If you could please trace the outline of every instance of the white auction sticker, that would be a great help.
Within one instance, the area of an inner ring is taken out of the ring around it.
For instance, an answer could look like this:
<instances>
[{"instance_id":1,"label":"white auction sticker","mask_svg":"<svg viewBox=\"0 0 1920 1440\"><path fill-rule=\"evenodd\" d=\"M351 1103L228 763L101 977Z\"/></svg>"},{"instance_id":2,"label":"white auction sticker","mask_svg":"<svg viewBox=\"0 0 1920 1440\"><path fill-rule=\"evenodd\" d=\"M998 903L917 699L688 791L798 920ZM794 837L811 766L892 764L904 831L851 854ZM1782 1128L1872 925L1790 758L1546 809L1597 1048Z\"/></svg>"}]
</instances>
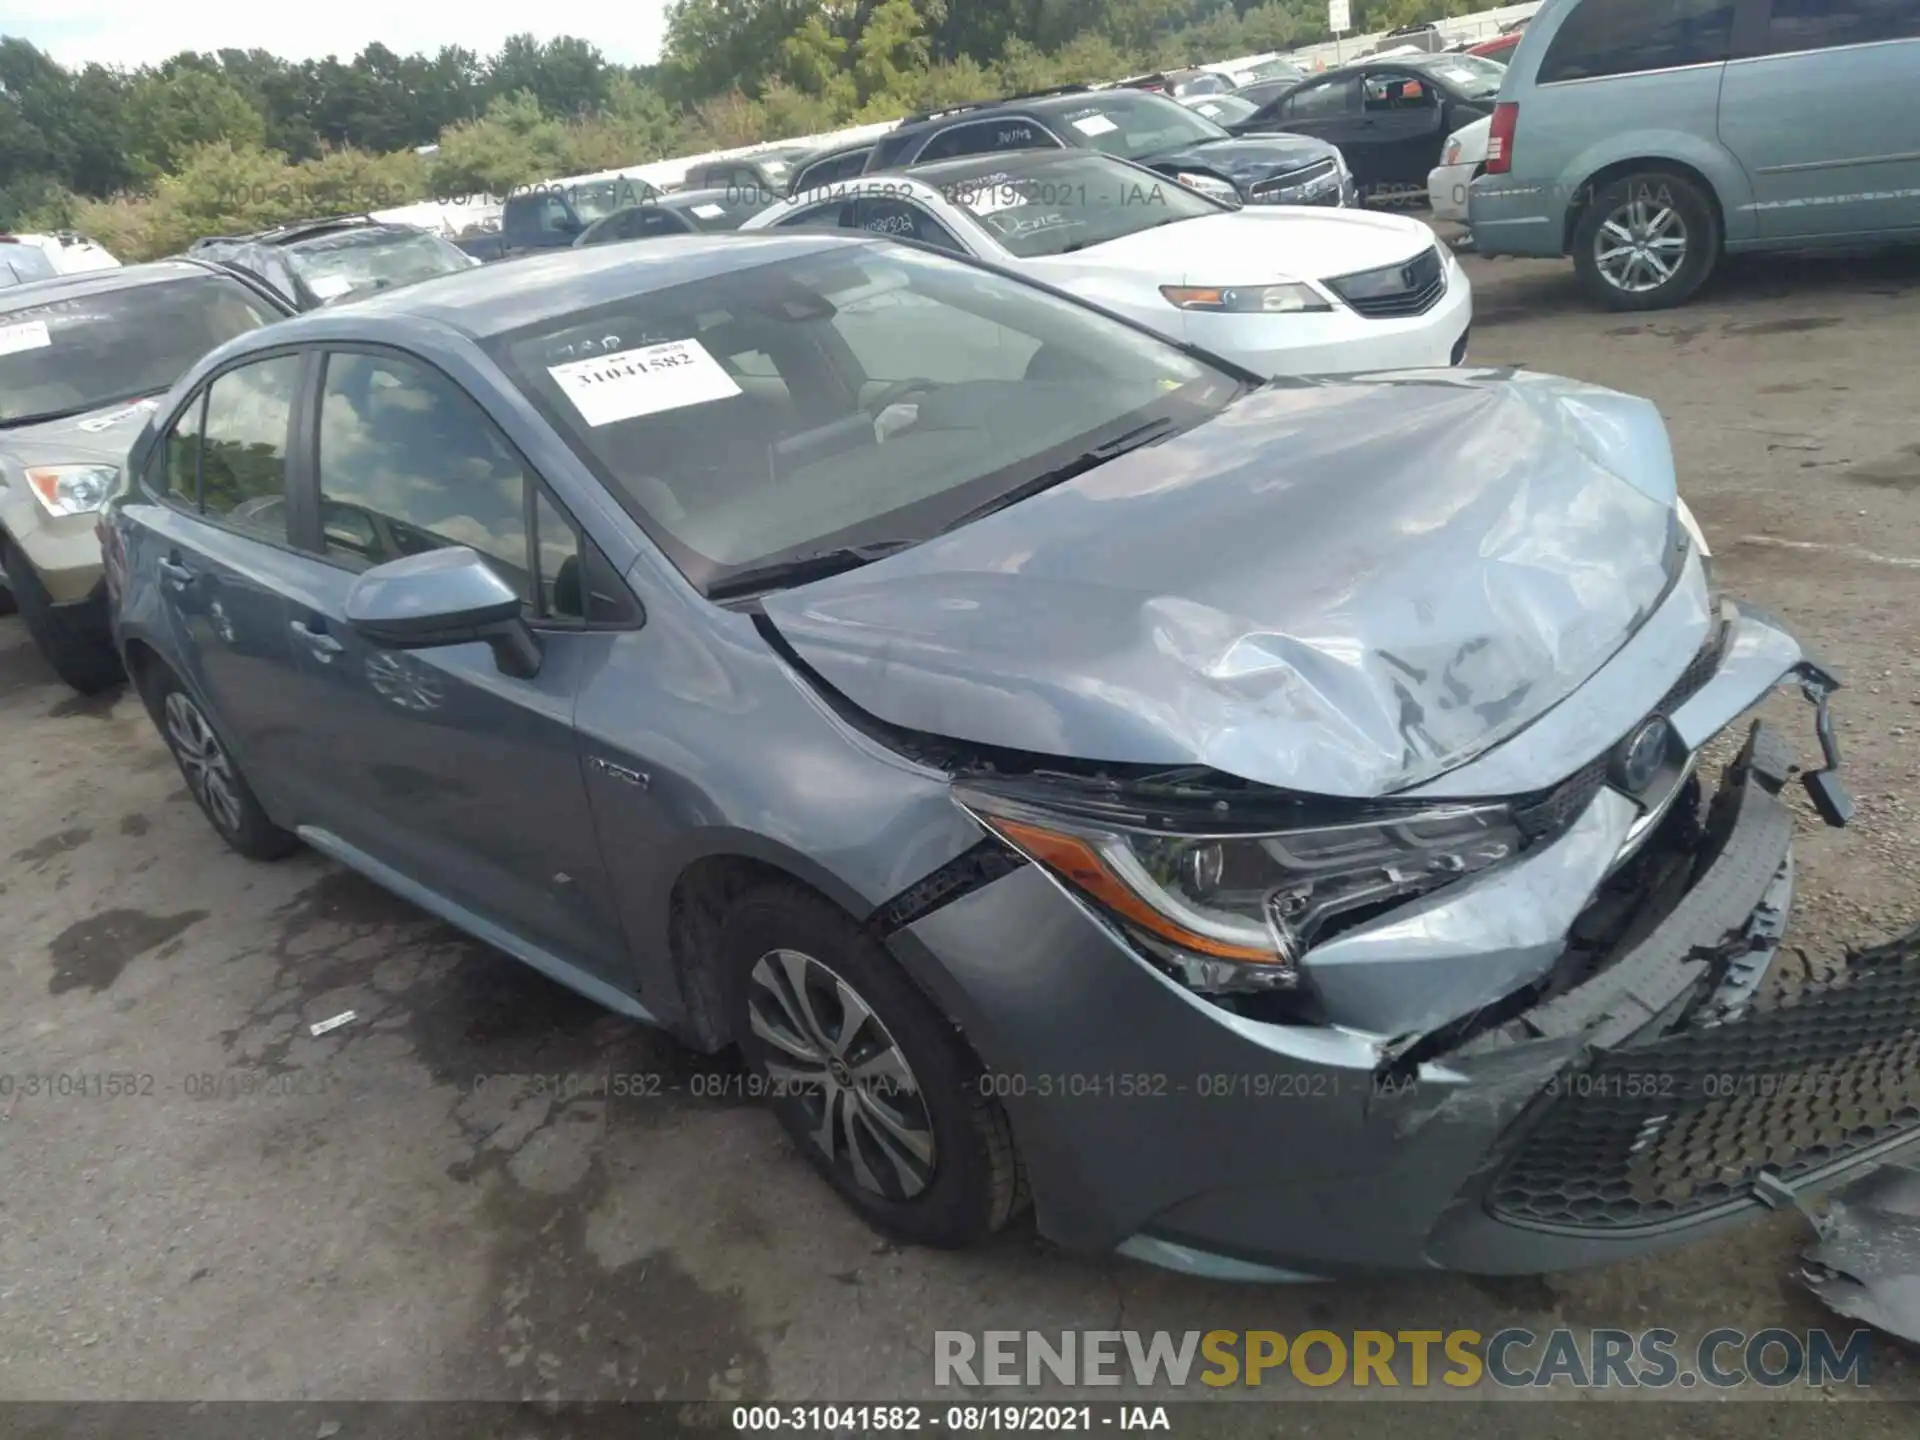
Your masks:
<instances>
[{"instance_id":1,"label":"white auction sticker","mask_svg":"<svg viewBox=\"0 0 1920 1440\"><path fill-rule=\"evenodd\" d=\"M698 217L705 219L712 219L721 217L724 213L724 207L718 204L710 203L704 203L691 206L691 213Z\"/></svg>"},{"instance_id":2,"label":"white auction sticker","mask_svg":"<svg viewBox=\"0 0 1920 1440\"><path fill-rule=\"evenodd\" d=\"M332 299L348 293L353 287L351 279L342 275L319 276L309 281L309 287L315 295L322 299Z\"/></svg>"},{"instance_id":3,"label":"white auction sticker","mask_svg":"<svg viewBox=\"0 0 1920 1440\"><path fill-rule=\"evenodd\" d=\"M593 427L740 395L740 387L696 339L684 339L631 349L608 355L549 367L549 373L589 426Z\"/></svg>"},{"instance_id":4,"label":"white auction sticker","mask_svg":"<svg viewBox=\"0 0 1920 1440\"><path fill-rule=\"evenodd\" d=\"M1087 136L1096 136L1113 132L1119 128L1113 120L1103 114L1095 113L1072 122L1075 128Z\"/></svg>"},{"instance_id":5,"label":"white auction sticker","mask_svg":"<svg viewBox=\"0 0 1920 1440\"><path fill-rule=\"evenodd\" d=\"M49 347L52 342L46 321L35 320L0 326L0 356L29 350Z\"/></svg>"}]
</instances>

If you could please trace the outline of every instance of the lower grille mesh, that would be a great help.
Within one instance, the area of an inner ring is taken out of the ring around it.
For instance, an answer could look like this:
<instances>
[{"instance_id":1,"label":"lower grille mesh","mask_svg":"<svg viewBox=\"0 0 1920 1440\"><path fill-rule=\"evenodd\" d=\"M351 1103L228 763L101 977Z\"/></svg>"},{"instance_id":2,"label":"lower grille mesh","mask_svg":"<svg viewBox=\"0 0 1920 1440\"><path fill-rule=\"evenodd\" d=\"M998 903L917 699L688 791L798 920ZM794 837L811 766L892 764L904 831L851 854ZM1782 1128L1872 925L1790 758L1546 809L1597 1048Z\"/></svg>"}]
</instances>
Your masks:
<instances>
[{"instance_id":1,"label":"lower grille mesh","mask_svg":"<svg viewBox=\"0 0 1920 1440\"><path fill-rule=\"evenodd\" d=\"M1920 1131L1920 941L1919 935L1844 973L1840 979L1734 1022L1691 1029L1641 1047L1607 1053L1589 1069L1560 1077L1552 1088L1558 1096L1489 1191L1489 1208L1496 1216L1535 1226L1563 1230L1618 1231L1694 1217L1751 1199L1754 1182L1765 1173L1790 1186L1871 1149Z\"/></svg>"}]
</instances>

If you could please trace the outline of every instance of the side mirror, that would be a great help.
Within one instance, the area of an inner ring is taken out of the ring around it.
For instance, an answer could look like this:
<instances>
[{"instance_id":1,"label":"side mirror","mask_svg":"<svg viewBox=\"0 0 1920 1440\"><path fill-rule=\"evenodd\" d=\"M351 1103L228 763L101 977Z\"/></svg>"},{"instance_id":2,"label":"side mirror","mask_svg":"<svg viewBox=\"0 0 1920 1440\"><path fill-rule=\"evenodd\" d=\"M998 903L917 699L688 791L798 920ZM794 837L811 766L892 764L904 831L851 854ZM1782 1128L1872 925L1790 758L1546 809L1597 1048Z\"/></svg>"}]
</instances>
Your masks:
<instances>
[{"instance_id":1,"label":"side mirror","mask_svg":"<svg viewBox=\"0 0 1920 1440\"><path fill-rule=\"evenodd\" d=\"M524 680L538 674L542 657L540 642L523 620L521 599L473 549L456 545L402 558L369 569L355 581L346 598L345 617L354 630L374 644L397 650L427 649L474 642L487 642L502 673Z\"/></svg>"}]
</instances>

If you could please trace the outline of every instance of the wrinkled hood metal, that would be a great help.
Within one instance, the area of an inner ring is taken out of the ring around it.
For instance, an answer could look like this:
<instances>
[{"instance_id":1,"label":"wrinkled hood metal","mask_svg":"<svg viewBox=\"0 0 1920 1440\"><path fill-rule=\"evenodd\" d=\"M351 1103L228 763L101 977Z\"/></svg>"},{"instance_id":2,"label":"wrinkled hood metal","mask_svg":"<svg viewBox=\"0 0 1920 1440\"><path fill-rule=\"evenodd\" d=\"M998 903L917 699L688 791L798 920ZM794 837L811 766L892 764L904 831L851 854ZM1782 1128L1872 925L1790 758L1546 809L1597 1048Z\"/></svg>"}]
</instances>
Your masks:
<instances>
[{"instance_id":1,"label":"wrinkled hood metal","mask_svg":"<svg viewBox=\"0 0 1920 1440\"><path fill-rule=\"evenodd\" d=\"M1316 137L1277 132L1239 137L1226 137L1196 142L1138 157L1139 162L1157 169L1182 168L1208 170L1243 185L1301 168L1339 154L1336 147Z\"/></svg>"},{"instance_id":2,"label":"wrinkled hood metal","mask_svg":"<svg viewBox=\"0 0 1920 1440\"><path fill-rule=\"evenodd\" d=\"M1219 286L1248 285L1336 277L1413 260L1433 247L1433 232L1419 220L1346 208L1280 205L1259 206L1182 221L1177 228L1149 228L1082 250L1024 261L1031 272L1050 279L1103 268L1144 274L1161 283Z\"/></svg>"},{"instance_id":3,"label":"wrinkled hood metal","mask_svg":"<svg viewBox=\"0 0 1920 1440\"><path fill-rule=\"evenodd\" d=\"M1357 382L1276 382L1188 433L1123 457L978 522L855 571L767 596L766 614L823 680L881 721L974 743L1101 762L1208 766L1259 783L1339 797L1375 797L1425 782L1493 747L1571 695L1637 631L1665 592L1673 530L1674 473L1664 425L1650 402L1556 377L1493 371L1429 371Z\"/></svg>"},{"instance_id":4,"label":"wrinkled hood metal","mask_svg":"<svg viewBox=\"0 0 1920 1440\"><path fill-rule=\"evenodd\" d=\"M18 466L101 463L122 466L130 449L159 403L158 396L127 402L121 402L86 413L48 422L0 430L0 456Z\"/></svg>"}]
</instances>

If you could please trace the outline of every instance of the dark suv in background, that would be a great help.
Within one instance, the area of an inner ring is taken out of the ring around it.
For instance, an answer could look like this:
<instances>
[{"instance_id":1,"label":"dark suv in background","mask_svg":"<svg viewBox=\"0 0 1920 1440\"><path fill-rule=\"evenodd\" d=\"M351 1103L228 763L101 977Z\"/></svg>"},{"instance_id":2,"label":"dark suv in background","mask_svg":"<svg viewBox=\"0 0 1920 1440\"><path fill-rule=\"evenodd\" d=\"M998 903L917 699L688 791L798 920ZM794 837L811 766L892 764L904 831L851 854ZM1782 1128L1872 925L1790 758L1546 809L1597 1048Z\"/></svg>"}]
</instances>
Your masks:
<instances>
[{"instance_id":1,"label":"dark suv in background","mask_svg":"<svg viewBox=\"0 0 1920 1440\"><path fill-rule=\"evenodd\" d=\"M354 296L465 269L478 262L440 235L416 226L380 221L367 214L302 221L243 237L212 237L194 242L188 253L195 258L237 269L270 286L297 310L310 310Z\"/></svg>"},{"instance_id":2,"label":"dark suv in background","mask_svg":"<svg viewBox=\"0 0 1920 1440\"><path fill-rule=\"evenodd\" d=\"M913 116L880 139L867 159L865 174L986 152L1028 149L1091 148L1142 164L1217 199L1240 204L1353 204L1357 197L1338 148L1307 136L1280 133L1238 137L1165 95L1124 88L1097 90L1076 86L998 101L981 102Z\"/></svg>"}]
</instances>

